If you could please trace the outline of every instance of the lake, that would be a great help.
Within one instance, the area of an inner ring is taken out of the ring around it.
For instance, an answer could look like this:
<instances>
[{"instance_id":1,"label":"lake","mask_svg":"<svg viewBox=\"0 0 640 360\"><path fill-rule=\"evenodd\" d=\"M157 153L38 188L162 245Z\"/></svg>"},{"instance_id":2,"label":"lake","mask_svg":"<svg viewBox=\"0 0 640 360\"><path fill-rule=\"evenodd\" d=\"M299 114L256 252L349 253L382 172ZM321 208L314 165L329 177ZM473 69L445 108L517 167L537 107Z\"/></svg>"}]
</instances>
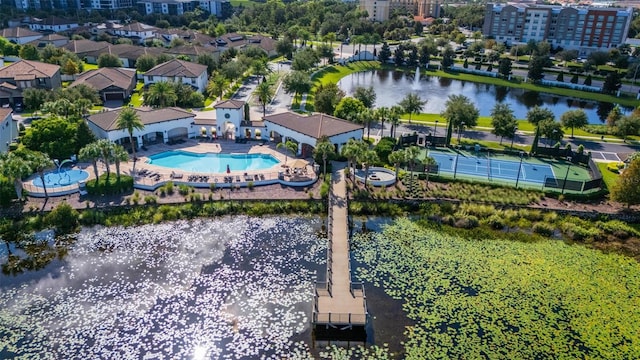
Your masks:
<instances>
[{"instance_id":1,"label":"lake","mask_svg":"<svg viewBox=\"0 0 640 360\"><path fill-rule=\"evenodd\" d=\"M415 78L415 74L389 70L374 70L350 74L339 81L338 86L349 96L353 94L357 87L373 87L377 93L376 103L377 107L397 105L408 93L416 93L424 100L429 100L421 112L438 114L445 110L445 104L449 95L459 94L467 96L480 111L480 116L489 116L493 107L496 103L509 103L517 119L524 119L528 110L537 105L549 108L556 116L558 120L562 114L569 110L580 108L586 112L591 124L602 124L607 115L614 105L610 103L571 99L571 98L529 91L522 89L502 87L486 84L482 84L432 76L422 74L417 82ZM621 106L624 112L630 112L634 108Z\"/></svg>"},{"instance_id":2,"label":"lake","mask_svg":"<svg viewBox=\"0 0 640 360\"><path fill-rule=\"evenodd\" d=\"M152 359L184 358L193 359L247 359L262 358L281 359L293 354L316 356L323 343L314 341L310 322L315 280L325 281L327 241L322 232L322 221L318 218L268 217L259 218L235 216L222 218L172 222L132 227L99 227L83 229L75 242L68 244L64 251L45 251L65 247L61 242L54 243L49 232L49 242L36 248L0 247L0 263L7 264L9 250L15 263L23 265L22 271L14 270L12 275L5 265L0 278L0 359L14 357L63 359L67 358ZM380 319L402 318L400 303L388 297L383 291L371 289L367 294L374 318L380 312ZM400 331L377 331L377 327L395 328L374 320L369 330L369 343L389 343L397 352L401 347L403 322L395 321ZM47 261L30 261L35 258L47 257L56 254Z\"/></svg>"}]
</instances>

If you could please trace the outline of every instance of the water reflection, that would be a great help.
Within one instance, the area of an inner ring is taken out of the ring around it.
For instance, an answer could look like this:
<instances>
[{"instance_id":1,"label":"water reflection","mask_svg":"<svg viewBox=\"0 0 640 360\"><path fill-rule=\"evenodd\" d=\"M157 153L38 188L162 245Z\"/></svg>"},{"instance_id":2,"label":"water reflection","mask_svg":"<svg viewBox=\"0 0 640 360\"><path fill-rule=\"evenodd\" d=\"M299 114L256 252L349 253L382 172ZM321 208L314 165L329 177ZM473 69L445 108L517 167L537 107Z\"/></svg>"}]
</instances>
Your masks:
<instances>
[{"instance_id":1,"label":"water reflection","mask_svg":"<svg viewBox=\"0 0 640 360\"><path fill-rule=\"evenodd\" d=\"M423 111L427 113L441 113L445 108L448 96L454 94L461 94L470 98L475 105L479 108L481 116L489 116L494 105L498 102L509 102L517 118L524 119L528 110L536 105L548 107L555 115L558 120L566 111L578 108L582 108L587 114L590 124L600 124L605 121L608 111L604 110L613 108L613 104L579 100L575 100L565 97L534 92L521 89L498 87L493 85L473 83L471 87L463 81L447 78L441 78L422 74L420 78L420 89L417 93L424 99L428 101ZM364 76L360 73L351 74L340 80L338 84L348 95L352 95L357 87L373 87L377 92L376 106L393 106L398 104L407 94L416 92L413 88L414 75L404 73L400 71L378 70L364 73L374 76ZM632 111L633 107L621 107L624 113Z\"/></svg>"},{"instance_id":2,"label":"water reflection","mask_svg":"<svg viewBox=\"0 0 640 360\"><path fill-rule=\"evenodd\" d=\"M69 247L66 256L55 259L42 270L0 276L0 358L49 358L64 359L82 356L88 358L237 358L284 357L292 352L309 353L309 318L315 275L324 272L326 240L317 236L321 221L289 218L251 218L238 216L233 218L197 220L126 228L121 227L85 229ZM2 246L0 260L5 261L8 255Z\"/></svg>"}]
</instances>

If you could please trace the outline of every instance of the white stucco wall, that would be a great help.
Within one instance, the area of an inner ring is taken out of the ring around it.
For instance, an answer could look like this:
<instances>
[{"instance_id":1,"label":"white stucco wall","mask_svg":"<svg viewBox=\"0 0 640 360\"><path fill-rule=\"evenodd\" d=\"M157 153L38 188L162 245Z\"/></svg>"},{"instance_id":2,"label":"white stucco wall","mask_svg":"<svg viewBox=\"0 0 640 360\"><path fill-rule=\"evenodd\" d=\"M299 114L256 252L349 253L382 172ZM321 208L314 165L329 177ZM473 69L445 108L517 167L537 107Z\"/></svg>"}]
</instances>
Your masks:
<instances>
[{"instance_id":1,"label":"white stucco wall","mask_svg":"<svg viewBox=\"0 0 640 360\"><path fill-rule=\"evenodd\" d=\"M0 153L7 152L12 141L17 137L18 133L17 122L13 120L12 116L10 113L7 117L0 122Z\"/></svg>"},{"instance_id":2,"label":"white stucco wall","mask_svg":"<svg viewBox=\"0 0 640 360\"><path fill-rule=\"evenodd\" d=\"M196 78L184 77L180 78L181 83L193 86L197 88L200 93L204 93L206 89L207 85L207 74L205 70L202 74ZM175 77L153 76L153 81L150 76L144 75L143 79L145 86L159 82L165 81L166 82L171 82L175 81Z\"/></svg>"},{"instance_id":3,"label":"white stucco wall","mask_svg":"<svg viewBox=\"0 0 640 360\"><path fill-rule=\"evenodd\" d=\"M307 144L313 147L316 146L317 139L308 135L297 132L266 120L265 125L267 133L265 135L269 134L274 131L281 135L285 142L287 138L291 138L300 144ZM351 138L358 140L363 138L364 129L360 129L336 135L329 138L330 142L338 147L338 151Z\"/></svg>"},{"instance_id":4,"label":"white stucco wall","mask_svg":"<svg viewBox=\"0 0 640 360\"><path fill-rule=\"evenodd\" d=\"M188 136L194 136L196 129L192 124L194 121L194 116L190 116L184 118L146 125L142 130L134 130L133 136L138 138L138 146L143 146L142 138L145 134L160 132L162 133L164 142L168 142L168 134L170 130L180 128L186 128ZM105 138L114 141L124 138L128 138L130 134L125 130L118 130L106 131L98 127L91 122L88 122L89 127L98 138Z\"/></svg>"}]
</instances>

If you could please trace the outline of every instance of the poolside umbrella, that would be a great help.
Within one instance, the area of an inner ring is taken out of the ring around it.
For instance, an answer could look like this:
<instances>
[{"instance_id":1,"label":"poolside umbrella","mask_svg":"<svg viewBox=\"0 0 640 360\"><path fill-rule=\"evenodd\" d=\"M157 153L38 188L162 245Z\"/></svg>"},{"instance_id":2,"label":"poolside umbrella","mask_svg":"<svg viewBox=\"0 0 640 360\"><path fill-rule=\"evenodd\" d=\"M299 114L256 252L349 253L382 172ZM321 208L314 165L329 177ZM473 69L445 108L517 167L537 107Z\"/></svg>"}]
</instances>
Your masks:
<instances>
[{"instance_id":1,"label":"poolside umbrella","mask_svg":"<svg viewBox=\"0 0 640 360\"><path fill-rule=\"evenodd\" d=\"M226 171L228 175L230 172L230 167L227 163L227 166Z\"/></svg>"},{"instance_id":2,"label":"poolside umbrella","mask_svg":"<svg viewBox=\"0 0 640 360\"><path fill-rule=\"evenodd\" d=\"M295 159L295 160L289 163L288 165L292 168L305 168L308 164L308 162L302 159Z\"/></svg>"}]
</instances>

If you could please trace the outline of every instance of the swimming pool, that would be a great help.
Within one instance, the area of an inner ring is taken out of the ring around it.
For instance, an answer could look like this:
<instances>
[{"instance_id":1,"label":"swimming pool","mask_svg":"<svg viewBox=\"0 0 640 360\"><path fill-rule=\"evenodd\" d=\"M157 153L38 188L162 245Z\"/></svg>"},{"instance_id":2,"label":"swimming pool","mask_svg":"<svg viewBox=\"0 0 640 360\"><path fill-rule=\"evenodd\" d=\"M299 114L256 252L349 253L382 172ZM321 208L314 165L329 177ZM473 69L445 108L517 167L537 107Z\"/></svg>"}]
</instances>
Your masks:
<instances>
[{"instance_id":1,"label":"swimming pool","mask_svg":"<svg viewBox=\"0 0 640 360\"><path fill-rule=\"evenodd\" d=\"M202 154L183 151L168 151L150 156L148 163L154 165L169 168L192 172L219 173L226 173L228 166L230 171L241 171L262 170L271 168L280 163L276 158L268 154L228 154L206 153Z\"/></svg>"},{"instance_id":2,"label":"swimming pool","mask_svg":"<svg viewBox=\"0 0 640 360\"><path fill-rule=\"evenodd\" d=\"M45 184L47 188L53 188L62 187L70 185L75 184L88 178L89 175L87 171L76 169L62 169L49 172L44 174ZM33 185L39 187L43 187L42 179L38 176L33 181Z\"/></svg>"}]
</instances>

